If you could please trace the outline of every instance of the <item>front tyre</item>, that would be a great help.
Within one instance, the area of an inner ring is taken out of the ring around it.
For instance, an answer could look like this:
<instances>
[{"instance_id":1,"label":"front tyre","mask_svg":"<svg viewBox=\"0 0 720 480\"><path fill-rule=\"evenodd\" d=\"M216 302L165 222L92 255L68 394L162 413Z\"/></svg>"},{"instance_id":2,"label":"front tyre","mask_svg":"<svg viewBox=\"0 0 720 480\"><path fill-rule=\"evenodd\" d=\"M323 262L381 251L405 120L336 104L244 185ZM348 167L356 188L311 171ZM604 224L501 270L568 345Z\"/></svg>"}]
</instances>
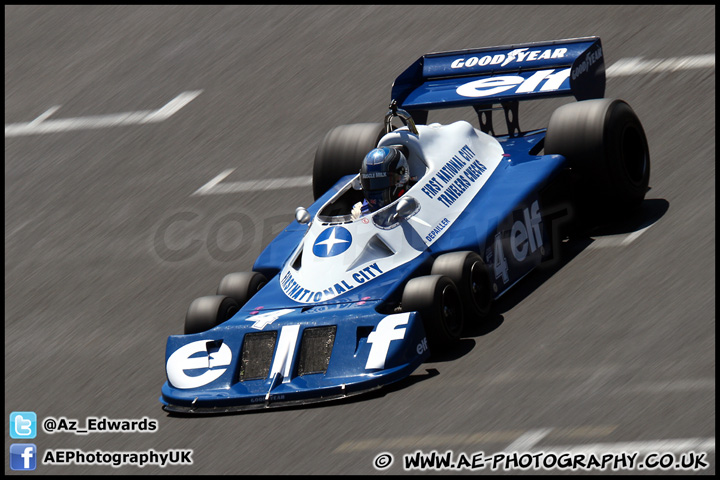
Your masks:
<instances>
[{"instance_id":1,"label":"front tyre","mask_svg":"<svg viewBox=\"0 0 720 480\"><path fill-rule=\"evenodd\" d=\"M241 307L267 283L267 279L263 274L256 272L235 272L226 275L221 281L217 290L217 295L227 296L233 298L238 304Z\"/></svg>"},{"instance_id":2,"label":"front tyre","mask_svg":"<svg viewBox=\"0 0 720 480\"><path fill-rule=\"evenodd\" d=\"M237 302L232 298L220 295L214 295L197 298L191 303L186 314L184 333L189 334L199 333L209 330L226 321L236 314L240 308Z\"/></svg>"},{"instance_id":3,"label":"front tyre","mask_svg":"<svg viewBox=\"0 0 720 480\"><path fill-rule=\"evenodd\" d=\"M442 275L429 275L412 279L405 286L402 297L402 311L406 312L417 311L422 319L431 352L446 352L456 345L460 338L464 325L464 315L462 302L456 286L450 278Z\"/></svg>"}]
</instances>

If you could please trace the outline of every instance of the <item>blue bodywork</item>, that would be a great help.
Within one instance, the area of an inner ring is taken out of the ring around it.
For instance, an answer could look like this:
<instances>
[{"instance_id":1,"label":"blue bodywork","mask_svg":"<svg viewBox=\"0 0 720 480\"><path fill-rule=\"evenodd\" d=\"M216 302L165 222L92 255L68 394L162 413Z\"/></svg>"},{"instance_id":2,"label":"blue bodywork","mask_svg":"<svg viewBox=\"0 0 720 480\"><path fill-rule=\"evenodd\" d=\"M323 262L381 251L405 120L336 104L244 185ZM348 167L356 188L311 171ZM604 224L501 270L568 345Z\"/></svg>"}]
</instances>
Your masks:
<instances>
[{"instance_id":1,"label":"blue bodywork","mask_svg":"<svg viewBox=\"0 0 720 480\"><path fill-rule=\"evenodd\" d=\"M208 331L199 334L169 336L166 349L166 365L180 365L173 372L188 383L181 389L170 380L163 385L160 401L169 412L208 413L294 405L339 398L375 389L409 376L429 355L425 331L419 313L393 310L405 284L412 278L429 273L432 260L442 253L468 250L478 252L494 273L494 296L499 297L551 254L550 229L541 216L542 193L568 166L561 155L536 155L541 149L546 130L496 137L505 152L500 163L479 192L445 233L415 258L330 300L307 304L295 301L282 290L280 272L309 229L295 220L269 244L255 262L252 270L263 273L270 281L231 319ZM393 98L404 108L415 112L451 106L489 105L519 98L575 94L579 99L602 96L604 89L604 69L599 38L579 39L425 55L399 76L393 87ZM253 366L246 349L246 334L264 334L257 338L265 353L261 365ZM354 177L346 176L307 209L312 216ZM455 93L459 86L485 79L491 80L472 86L484 97L462 98ZM570 69L561 84L558 77L555 91L540 91L557 68ZM300 364L317 362L309 359L321 345L326 350L318 368L307 368ZM312 332L321 332L326 343L312 343ZM195 387L192 379L201 377L210 379ZM252 368L259 369L263 376L246 374ZM509 52L518 52L524 56L508 59ZM267 318L265 323L253 324L255 318ZM524 83L538 71L543 72L529 83ZM488 95L490 89L497 89L498 94Z\"/></svg>"}]
</instances>

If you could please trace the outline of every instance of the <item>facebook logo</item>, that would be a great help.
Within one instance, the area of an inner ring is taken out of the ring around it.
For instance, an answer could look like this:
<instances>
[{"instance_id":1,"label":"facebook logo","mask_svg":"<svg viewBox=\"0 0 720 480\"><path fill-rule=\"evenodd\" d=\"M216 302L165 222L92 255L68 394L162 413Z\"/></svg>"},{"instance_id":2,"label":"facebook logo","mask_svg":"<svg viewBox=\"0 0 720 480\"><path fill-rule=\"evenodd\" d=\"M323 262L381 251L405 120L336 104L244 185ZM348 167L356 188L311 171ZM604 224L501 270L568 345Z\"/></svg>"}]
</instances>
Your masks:
<instances>
[{"instance_id":1,"label":"facebook logo","mask_svg":"<svg viewBox=\"0 0 720 480\"><path fill-rule=\"evenodd\" d=\"M10 437L16 439L32 439L36 437L37 431L37 417L35 412L12 412L10 415Z\"/></svg>"},{"instance_id":2,"label":"facebook logo","mask_svg":"<svg viewBox=\"0 0 720 480\"><path fill-rule=\"evenodd\" d=\"M33 444L12 444L10 447L10 468L13 470L27 471L36 469L36 457L37 447Z\"/></svg>"}]
</instances>

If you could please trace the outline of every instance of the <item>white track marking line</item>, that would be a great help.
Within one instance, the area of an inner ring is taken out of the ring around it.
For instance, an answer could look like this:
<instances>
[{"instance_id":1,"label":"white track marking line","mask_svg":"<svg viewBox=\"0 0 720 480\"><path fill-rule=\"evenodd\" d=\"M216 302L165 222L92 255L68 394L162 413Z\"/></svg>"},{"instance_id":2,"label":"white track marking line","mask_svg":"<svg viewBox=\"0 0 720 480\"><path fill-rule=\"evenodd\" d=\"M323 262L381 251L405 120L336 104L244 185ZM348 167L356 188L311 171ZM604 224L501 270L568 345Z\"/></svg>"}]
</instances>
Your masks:
<instances>
[{"instance_id":1,"label":"white track marking line","mask_svg":"<svg viewBox=\"0 0 720 480\"><path fill-rule=\"evenodd\" d=\"M715 438L691 438L689 439L676 439L632 442L616 443L599 443L583 445L563 446L543 446L542 450L548 452L564 452L605 453L636 452L640 453L659 452L687 452L691 451L700 452L710 452L715 451Z\"/></svg>"},{"instance_id":2,"label":"white track marking line","mask_svg":"<svg viewBox=\"0 0 720 480\"><path fill-rule=\"evenodd\" d=\"M627 246L636 240L652 226L652 224L639 230L629 234L617 235L596 238L587 248L592 249Z\"/></svg>"},{"instance_id":3,"label":"white track marking line","mask_svg":"<svg viewBox=\"0 0 720 480\"><path fill-rule=\"evenodd\" d=\"M44 121L54 113L60 108L60 104L52 107L32 121L28 123L28 126L36 126Z\"/></svg>"},{"instance_id":4,"label":"white track marking line","mask_svg":"<svg viewBox=\"0 0 720 480\"><path fill-rule=\"evenodd\" d=\"M215 177L193 193L192 195L202 195L207 194L220 182L229 175L236 169L232 168L224 171Z\"/></svg>"},{"instance_id":5,"label":"white track marking line","mask_svg":"<svg viewBox=\"0 0 720 480\"><path fill-rule=\"evenodd\" d=\"M52 120L36 124L24 123L10 124L5 127L5 137L11 137L27 135L52 133L76 130L100 128L132 124L138 124L152 112L148 111L140 111L138 112L132 112L116 114L84 117L78 117L66 119Z\"/></svg>"},{"instance_id":6,"label":"white track marking line","mask_svg":"<svg viewBox=\"0 0 720 480\"><path fill-rule=\"evenodd\" d=\"M172 100L167 104L156 111L151 113L144 119L142 123L155 122L160 122L165 120L181 109L202 93L202 89L197 91L183 92Z\"/></svg>"},{"instance_id":7,"label":"white track marking line","mask_svg":"<svg viewBox=\"0 0 720 480\"><path fill-rule=\"evenodd\" d=\"M644 60L642 57L622 59L615 63L606 70L606 77L627 76L632 75L666 71L671 71L715 67L715 53L711 54L664 59Z\"/></svg>"},{"instance_id":8,"label":"white track marking line","mask_svg":"<svg viewBox=\"0 0 720 480\"><path fill-rule=\"evenodd\" d=\"M622 241L620 245L625 246L631 243L638 238L652 226L653 225L649 225L649 226L637 231L630 234L623 240Z\"/></svg>"},{"instance_id":9,"label":"white track marking line","mask_svg":"<svg viewBox=\"0 0 720 480\"><path fill-rule=\"evenodd\" d=\"M312 185L312 176L306 176L251 180L247 181L219 183L225 176L226 171L213 179L200 189L193 193L193 195L204 195L234 193L273 190L286 188L305 187ZM220 180L216 180L221 176Z\"/></svg>"},{"instance_id":10,"label":"white track marking line","mask_svg":"<svg viewBox=\"0 0 720 480\"><path fill-rule=\"evenodd\" d=\"M503 450L507 452L528 452L540 441L548 435L552 430L552 428L546 428L544 429L539 429L531 430L522 435Z\"/></svg>"},{"instance_id":11,"label":"white track marking line","mask_svg":"<svg viewBox=\"0 0 720 480\"><path fill-rule=\"evenodd\" d=\"M158 110L130 112L115 114L79 117L45 121L49 116L57 110L59 106L51 108L42 115L31 122L9 124L5 126L5 138L26 135L51 133L75 130L102 128L165 121L200 94L202 90L183 92Z\"/></svg>"}]
</instances>

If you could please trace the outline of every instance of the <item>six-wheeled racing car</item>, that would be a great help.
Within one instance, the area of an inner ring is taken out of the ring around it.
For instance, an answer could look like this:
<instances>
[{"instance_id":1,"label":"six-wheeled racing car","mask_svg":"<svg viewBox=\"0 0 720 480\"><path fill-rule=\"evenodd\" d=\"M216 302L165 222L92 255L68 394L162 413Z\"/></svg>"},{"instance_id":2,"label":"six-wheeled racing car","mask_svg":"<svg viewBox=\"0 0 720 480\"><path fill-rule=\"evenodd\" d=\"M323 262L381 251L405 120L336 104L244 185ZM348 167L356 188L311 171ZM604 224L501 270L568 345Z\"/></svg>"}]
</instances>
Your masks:
<instances>
[{"instance_id":1,"label":"six-wheeled racing car","mask_svg":"<svg viewBox=\"0 0 720 480\"><path fill-rule=\"evenodd\" d=\"M553 254L551 215L561 205L576 219L590 224L602 215L622 213L640 205L648 188L650 164L646 135L634 111L622 100L604 99L605 71L600 38L583 38L427 54L418 59L395 80L385 122L337 126L326 135L317 150L313 172L314 204L296 210L295 220L266 247L249 272L232 273L223 278L215 295L195 299L187 311L184 334L169 336L166 348L166 379L160 400L166 411L198 414L294 405L336 399L372 390L407 377L432 354L452 349L464 332L486 319L496 299ZM367 197L358 175L364 156L377 147L400 148L405 154L412 184L400 198L379 209L359 216L352 209ZM517 116L520 100L573 95L577 101L560 106L551 116L547 129L521 132ZM430 110L471 106L478 113L479 129L464 120L444 125L427 122ZM503 110L508 133L495 135L491 111Z\"/></svg>"}]
</instances>

